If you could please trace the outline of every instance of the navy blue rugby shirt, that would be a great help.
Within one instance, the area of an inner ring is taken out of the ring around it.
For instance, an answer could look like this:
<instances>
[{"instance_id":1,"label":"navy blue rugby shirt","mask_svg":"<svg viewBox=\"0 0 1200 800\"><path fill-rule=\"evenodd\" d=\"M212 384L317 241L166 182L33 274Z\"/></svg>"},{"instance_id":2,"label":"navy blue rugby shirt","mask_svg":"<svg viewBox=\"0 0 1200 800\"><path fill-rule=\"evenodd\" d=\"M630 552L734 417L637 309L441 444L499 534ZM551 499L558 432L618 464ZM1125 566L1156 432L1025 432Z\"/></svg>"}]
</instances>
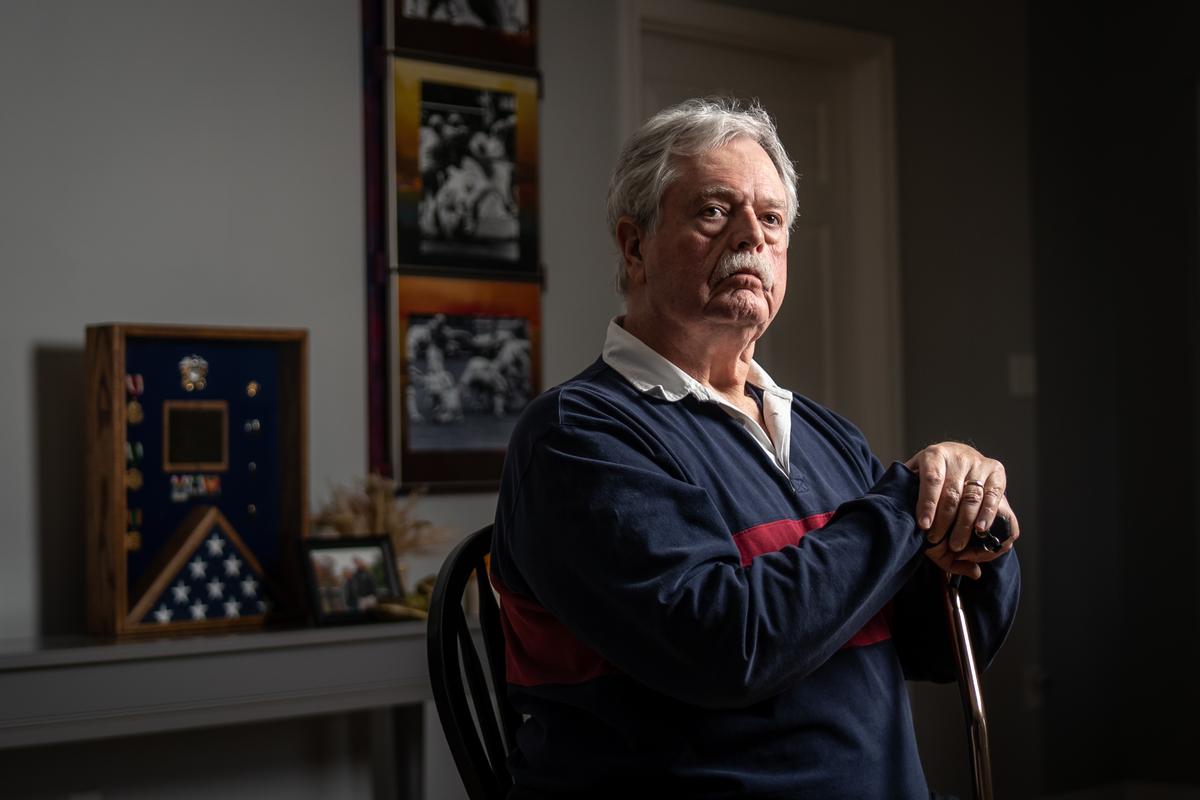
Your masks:
<instances>
[{"instance_id":1,"label":"navy blue rugby shirt","mask_svg":"<svg viewBox=\"0 0 1200 800\"><path fill-rule=\"evenodd\" d=\"M758 368L750 376L765 411L771 440L613 322L602 358L574 378L536 398L519 422L507 452L496 519L492 563L506 634L508 695L525 718L512 761L516 797L613 795L617 792L695 798L926 798L928 793L916 748L904 679L954 680L954 666L935 565L922 555L924 544L913 517L919 481L904 465L881 466L854 425L809 400L783 392ZM989 663L1012 624L1019 590L1019 570L1014 552L983 566L983 578L963 583L981 663ZM770 421L782 398L791 419Z\"/></svg>"}]
</instances>

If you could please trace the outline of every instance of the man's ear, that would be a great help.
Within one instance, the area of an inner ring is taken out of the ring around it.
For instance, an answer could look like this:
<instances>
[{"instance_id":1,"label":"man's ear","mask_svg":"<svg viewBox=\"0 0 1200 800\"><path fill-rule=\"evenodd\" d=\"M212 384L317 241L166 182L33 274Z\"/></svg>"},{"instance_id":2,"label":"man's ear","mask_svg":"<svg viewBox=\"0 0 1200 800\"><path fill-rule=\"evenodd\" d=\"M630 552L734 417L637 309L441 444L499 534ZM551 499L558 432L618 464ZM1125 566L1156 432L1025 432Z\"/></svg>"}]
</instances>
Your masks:
<instances>
[{"instance_id":1,"label":"man's ear","mask_svg":"<svg viewBox=\"0 0 1200 800\"><path fill-rule=\"evenodd\" d=\"M616 226L616 238L625 266L628 279L630 283L641 283L644 279L645 266L642 255L643 235L641 228L629 217L621 217Z\"/></svg>"}]
</instances>

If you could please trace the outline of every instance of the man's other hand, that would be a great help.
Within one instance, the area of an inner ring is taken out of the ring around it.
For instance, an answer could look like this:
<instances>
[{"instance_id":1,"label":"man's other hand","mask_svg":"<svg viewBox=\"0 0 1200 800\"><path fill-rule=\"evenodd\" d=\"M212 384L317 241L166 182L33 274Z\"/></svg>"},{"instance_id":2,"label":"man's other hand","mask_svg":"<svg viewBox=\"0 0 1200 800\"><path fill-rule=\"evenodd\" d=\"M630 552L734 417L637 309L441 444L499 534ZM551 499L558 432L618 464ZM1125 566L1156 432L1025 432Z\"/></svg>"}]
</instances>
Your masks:
<instances>
[{"instance_id":1,"label":"man's other hand","mask_svg":"<svg viewBox=\"0 0 1200 800\"><path fill-rule=\"evenodd\" d=\"M916 511L917 521L931 545L926 553L948 572L978 577L978 563L992 560L1008 551L1019 536L1019 524L1005 497L1006 475L1002 463L984 456L972 447L961 443L947 442L926 447L907 461L905 465L919 475L920 487ZM968 548L974 531L988 531L1000 512L1009 519L1013 535L996 553Z\"/></svg>"},{"instance_id":2,"label":"man's other hand","mask_svg":"<svg viewBox=\"0 0 1200 800\"><path fill-rule=\"evenodd\" d=\"M996 551L989 551L982 548L971 548L958 552L952 551L950 537L943 538L938 543L927 548L924 553L943 571L950 574L962 575L975 580L982 576L979 564L994 560L1012 549L1020 533L1019 524L1006 499L1001 502L999 514L1008 518L1011 528L1011 536Z\"/></svg>"}]
</instances>

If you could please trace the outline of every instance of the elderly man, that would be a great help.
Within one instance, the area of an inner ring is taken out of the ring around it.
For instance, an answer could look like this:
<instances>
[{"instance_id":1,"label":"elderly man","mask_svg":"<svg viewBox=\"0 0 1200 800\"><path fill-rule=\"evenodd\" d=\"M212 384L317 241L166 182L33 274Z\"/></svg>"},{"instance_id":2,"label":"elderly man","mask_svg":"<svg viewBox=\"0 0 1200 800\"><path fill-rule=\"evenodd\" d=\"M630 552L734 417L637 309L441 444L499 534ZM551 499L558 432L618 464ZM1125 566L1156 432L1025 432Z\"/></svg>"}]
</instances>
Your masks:
<instances>
[{"instance_id":1,"label":"elderly man","mask_svg":"<svg viewBox=\"0 0 1200 800\"><path fill-rule=\"evenodd\" d=\"M621 255L619 282L627 312L609 325L602 356L581 374L541 396L526 410L509 445L496 519L492 569L504 617L509 697L525 717L512 763L514 797L639 795L652 791L663 797L927 798L904 682L906 679L954 679L939 586L948 572L976 579L963 588L973 610L978 652L985 663L995 654L1014 617L1020 580L1015 554L1009 553L1018 533L1006 500L1003 466L960 444L936 445L886 469L870 451L861 433L840 416L775 384L752 358L756 341L772 322L787 286L786 245L796 213L795 171L763 109L729 102L692 100L654 115L626 144L609 186L609 221ZM973 531L987 531L998 514L1010 517L1013 539L997 554L967 546Z\"/></svg>"}]
</instances>

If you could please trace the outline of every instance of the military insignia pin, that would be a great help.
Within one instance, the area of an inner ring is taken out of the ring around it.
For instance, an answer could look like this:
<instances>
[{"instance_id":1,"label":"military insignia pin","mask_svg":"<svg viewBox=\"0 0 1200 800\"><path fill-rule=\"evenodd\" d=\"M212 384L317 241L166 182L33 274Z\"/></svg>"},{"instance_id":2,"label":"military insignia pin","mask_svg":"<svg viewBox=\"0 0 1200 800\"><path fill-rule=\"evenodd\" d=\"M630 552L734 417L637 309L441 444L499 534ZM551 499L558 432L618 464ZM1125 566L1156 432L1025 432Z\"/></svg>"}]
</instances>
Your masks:
<instances>
[{"instance_id":1,"label":"military insignia pin","mask_svg":"<svg viewBox=\"0 0 1200 800\"><path fill-rule=\"evenodd\" d=\"M208 369L208 362L200 356L194 354L184 357L178 364L181 375L181 384L186 391L200 391L205 389Z\"/></svg>"}]
</instances>

